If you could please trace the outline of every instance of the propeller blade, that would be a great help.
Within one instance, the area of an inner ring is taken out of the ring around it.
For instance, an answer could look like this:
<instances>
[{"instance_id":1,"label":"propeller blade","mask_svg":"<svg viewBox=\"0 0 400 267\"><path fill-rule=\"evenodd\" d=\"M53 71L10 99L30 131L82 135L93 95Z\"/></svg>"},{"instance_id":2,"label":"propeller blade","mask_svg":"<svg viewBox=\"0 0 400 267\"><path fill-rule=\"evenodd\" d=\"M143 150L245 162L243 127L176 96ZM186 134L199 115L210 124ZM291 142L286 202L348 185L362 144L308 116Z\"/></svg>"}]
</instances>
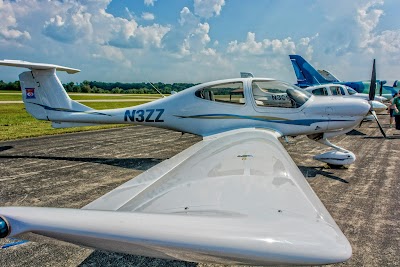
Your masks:
<instances>
[{"instance_id":1,"label":"propeller blade","mask_svg":"<svg viewBox=\"0 0 400 267\"><path fill-rule=\"evenodd\" d=\"M371 110L371 113L375 119L378 125L381 132L385 139L387 137L386 134L383 129L381 125L380 124L375 111L373 110Z\"/></svg>"},{"instance_id":2,"label":"propeller blade","mask_svg":"<svg viewBox=\"0 0 400 267\"><path fill-rule=\"evenodd\" d=\"M383 82L380 82L379 96L382 96L383 86Z\"/></svg>"},{"instance_id":3,"label":"propeller blade","mask_svg":"<svg viewBox=\"0 0 400 267\"><path fill-rule=\"evenodd\" d=\"M375 62L375 58L373 61L373 65L371 77L369 92L369 100L374 100L375 96L376 86L376 73Z\"/></svg>"}]
</instances>

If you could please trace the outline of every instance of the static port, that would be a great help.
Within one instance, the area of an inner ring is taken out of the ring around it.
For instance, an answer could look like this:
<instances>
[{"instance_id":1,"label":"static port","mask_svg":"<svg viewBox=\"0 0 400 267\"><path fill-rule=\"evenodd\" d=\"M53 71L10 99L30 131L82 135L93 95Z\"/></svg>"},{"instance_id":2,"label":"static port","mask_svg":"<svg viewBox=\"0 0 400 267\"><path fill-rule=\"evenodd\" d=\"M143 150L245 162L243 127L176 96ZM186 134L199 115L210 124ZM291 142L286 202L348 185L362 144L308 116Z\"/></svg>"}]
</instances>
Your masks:
<instances>
[{"instance_id":1,"label":"static port","mask_svg":"<svg viewBox=\"0 0 400 267\"><path fill-rule=\"evenodd\" d=\"M1 216L0 218L0 238L3 238L7 237L10 231L9 230L9 226L5 219L4 220Z\"/></svg>"}]
</instances>

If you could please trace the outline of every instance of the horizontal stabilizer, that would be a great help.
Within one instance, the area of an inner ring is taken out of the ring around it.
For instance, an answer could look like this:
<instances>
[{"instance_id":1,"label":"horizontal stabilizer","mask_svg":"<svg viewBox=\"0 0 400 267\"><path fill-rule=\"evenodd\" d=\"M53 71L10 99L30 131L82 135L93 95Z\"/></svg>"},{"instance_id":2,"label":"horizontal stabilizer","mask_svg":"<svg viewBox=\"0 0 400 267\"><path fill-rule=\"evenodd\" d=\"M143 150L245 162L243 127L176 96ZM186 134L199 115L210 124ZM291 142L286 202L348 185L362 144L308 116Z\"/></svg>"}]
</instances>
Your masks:
<instances>
[{"instance_id":1,"label":"horizontal stabilizer","mask_svg":"<svg viewBox=\"0 0 400 267\"><path fill-rule=\"evenodd\" d=\"M78 69L70 68L62 66L52 64L40 63L34 63L25 61L17 60L0 60L0 65L10 66L15 67L20 67L27 68L33 70L42 70L55 69L59 71L65 71L69 74L73 74L81 71Z\"/></svg>"}]
</instances>

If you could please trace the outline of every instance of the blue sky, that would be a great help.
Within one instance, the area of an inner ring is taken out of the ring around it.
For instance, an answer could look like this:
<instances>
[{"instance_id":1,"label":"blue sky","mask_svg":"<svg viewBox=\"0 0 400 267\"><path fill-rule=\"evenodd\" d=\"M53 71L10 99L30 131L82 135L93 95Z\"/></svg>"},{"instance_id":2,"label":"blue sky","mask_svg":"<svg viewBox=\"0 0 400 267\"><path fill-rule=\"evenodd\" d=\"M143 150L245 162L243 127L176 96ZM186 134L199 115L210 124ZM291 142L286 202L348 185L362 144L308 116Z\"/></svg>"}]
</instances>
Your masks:
<instances>
[{"instance_id":1,"label":"blue sky","mask_svg":"<svg viewBox=\"0 0 400 267\"><path fill-rule=\"evenodd\" d=\"M81 73L73 75L58 73L63 82L89 80L131 82L151 81L156 82L202 82L218 79L237 77L240 71L249 71L260 77L271 77L295 83L295 77L287 54L299 53L316 67L329 70L341 80L368 80L371 72L372 59L376 57L378 78L390 81L400 78L400 21L399 12L400 2L396 0L340 0L334 1L312 0L249 1L235 0L65 0L61 1L29 0L0 0L0 59L16 59L57 64L81 69ZM0 80L15 81L21 70L0 67Z\"/></svg>"}]
</instances>

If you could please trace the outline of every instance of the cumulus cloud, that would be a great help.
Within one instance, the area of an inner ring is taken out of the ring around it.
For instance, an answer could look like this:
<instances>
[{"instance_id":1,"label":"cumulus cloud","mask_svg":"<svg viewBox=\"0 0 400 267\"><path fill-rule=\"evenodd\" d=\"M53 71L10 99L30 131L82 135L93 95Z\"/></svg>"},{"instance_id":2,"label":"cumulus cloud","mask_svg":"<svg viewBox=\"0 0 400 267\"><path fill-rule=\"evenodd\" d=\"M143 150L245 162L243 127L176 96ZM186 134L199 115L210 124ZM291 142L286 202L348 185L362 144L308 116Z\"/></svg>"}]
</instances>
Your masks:
<instances>
[{"instance_id":1,"label":"cumulus cloud","mask_svg":"<svg viewBox=\"0 0 400 267\"><path fill-rule=\"evenodd\" d=\"M144 0L144 4L148 6L154 6L154 3L158 0Z\"/></svg>"},{"instance_id":2,"label":"cumulus cloud","mask_svg":"<svg viewBox=\"0 0 400 267\"><path fill-rule=\"evenodd\" d=\"M142 27L144 26L139 26L135 23L131 21L132 22L120 24L116 28L117 30L113 33L111 37L106 44L117 47L124 48L145 48L151 46L157 47L161 47L161 43L164 36L170 29L166 27L156 24L150 26Z\"/></svg>"},{"instance_id":3,"label":"cumulus cloud","mask_svg":"<svg viewBox=\"0 0 400 267\"><path fill-rule=\"evenodd\" d=\"M238 42L237 40L232 41L228 44L227 51L229 53L233 53L245 55L260 55L269 53L280 54L292 54L296 52L296 45L294 41L289 37L281 40L277 39L269 40L271 39L264 39L257 42L255 33L248 31L246 41L242 42ZM303 38L299 40L299 45L306 46L310 46L310 38Z\"/></svg>"},{"instance_id":4,"label":"cumulus cloud","mask_svg":"<svg viewBox=\"0 0 400 267\"><path fill-rule=\"evenodd\" d=\"M75 4L67 11L63 18L61 15L57 15L51 18L45 23L43 31L45 35L59 41L64 42L72 43L79 39L88 39L92 35L93 31L91 20L92 14L86 12L86 7Z\"/></svg>"},{"instance_id":5,"label":"cumulus cloud","mask_svg":"<svg viewBox=\"0 0 400 267\"><path fill-rule=\"evenodd\" d=\"M222 8L225 4L225 0L194 0L194 10L195 14L201 17L205 18L209 18L211 17L220 15Z\"/></svg>"},{"instance_id":6,"label":"cumulus cloud","mask_svg":"<svg viewBox=\"0 0 400 267\"><path fill-rule=\"evenodd\" d=\"M147 12L143 12L142 15L142 19L147 20L154 20L155 18L154 14Z\"/></svg>"},{"instance_id":7,"label":"cumulus cloud","mask_svg":"<svg viewBox=\"0 0 400 267\"><path fill-rule=\"evenodd\" d=\"M14 11L12 6L10 2L5 2L2 0L0 0L0 36L6 40L27 40L31 39L31 34L27 31L22 30L18 29L18 25Z\"/></svg>"},{"instance_id":8,"label":"cumulus cloud","mask_svg":"<svg viewBox=\"0 0 400 267\"><path fill-rule=\"evenodd\" d=\"M166 49L177 54L174 54L178 56L183 56L192 55L197 53L201 53L208 50L207 46L211 39L209 35L210 26L207 22L201 23L199 17L194 14L185 6L180 12L179 25L166 35L165 40Z\"/></svg>"},{"instance_id":9,"label":"cumulus cloud","mask_svg":"<svg viewBox=\"0 0 400 267\"><path fill-rule=\"evenodd\" d=\"M383 9L384 1L382 0L372 0L360 6L357 11L356 21L359 29L358 48L362 51L371 54L373 53L389 60L399 60L400 56L398 52L400 48L400 29L378 31L377 27L384 13Z\"/></svg>"},{"instance_id":10,"label":"cumulus cloud","mask_svg":"<svg viewBox=\"0 0 400 267\"><path fill-rule=\"evenodd\" d=\"M373 32L379 22L380 18L383 14L383 10L376 8L377 5L382 5L384 1L380 0L375 0L366 3L365 5L358 9L356 19L360 29L360 41L359 46L362 48L367 48L372 41L373 43Z\"/></svg>"},{"instance_id":11,"label":"cumulus cloud","mask_svg":"<svg viewBox=\"0 0 400 267\"><path fill-rule=\"evenodd\" d=\"M80 3L76 2L69 2L64 5L65 11L58 14L46 21L43 31L44 34L53 39L62 42L74 43L84 40L94 42L103 45L108 45L123 48L141 48L150 46L161 47L161 41L163 37L171 28L157 24L146 26L140 26L131 15L129 19L114 16L106 11L106 9L110 1L106 0L102 1L87 0ZM154 19L154 15L150 13L144 13L143 18L148 19Z\"/></svg>"}]
</instances>

